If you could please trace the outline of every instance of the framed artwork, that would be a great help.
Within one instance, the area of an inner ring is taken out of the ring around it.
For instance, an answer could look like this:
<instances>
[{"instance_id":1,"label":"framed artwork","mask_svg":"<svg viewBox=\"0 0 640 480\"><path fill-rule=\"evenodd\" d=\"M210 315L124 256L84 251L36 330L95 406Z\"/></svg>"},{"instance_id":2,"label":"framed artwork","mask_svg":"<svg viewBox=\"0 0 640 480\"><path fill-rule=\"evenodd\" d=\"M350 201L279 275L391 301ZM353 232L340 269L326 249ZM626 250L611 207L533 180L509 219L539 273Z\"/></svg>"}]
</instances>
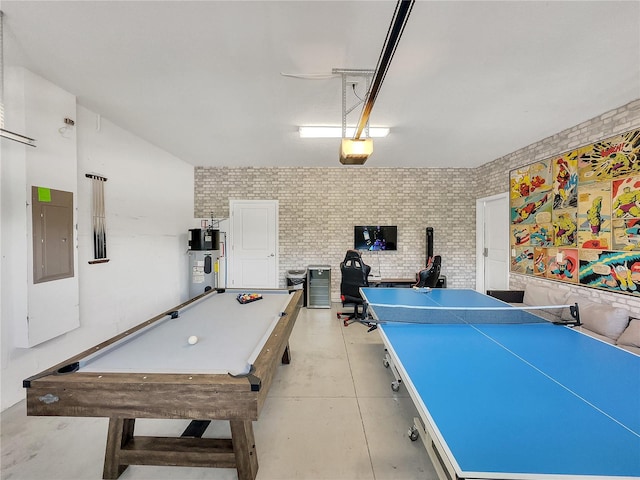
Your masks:
<instances>
[{"instance_id":1,"label":"framed artwork","mask_svg":"<svg viewBox=\"0 0 640 480\"><path fill-rule=\"evenodd\" d=\"M636 129L513 170L509 172L510 198L510 218L511 272L542 277L553 280L640 296L640 130Z\"/></svg>"}]
</instances>

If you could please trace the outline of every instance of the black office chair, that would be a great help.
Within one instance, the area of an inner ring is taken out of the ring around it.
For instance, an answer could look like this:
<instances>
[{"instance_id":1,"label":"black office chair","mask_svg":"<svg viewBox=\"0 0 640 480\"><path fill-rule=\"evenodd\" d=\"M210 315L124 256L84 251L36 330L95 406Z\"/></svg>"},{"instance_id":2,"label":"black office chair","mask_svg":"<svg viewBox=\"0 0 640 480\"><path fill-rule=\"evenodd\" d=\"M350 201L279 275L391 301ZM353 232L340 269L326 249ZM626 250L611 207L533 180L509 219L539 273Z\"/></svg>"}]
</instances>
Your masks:
<instances>
[{"instance_id":1,"label":"black office chair","mask_svg":"<svg viewBox=\"0 0 640 480\"><path fill-rule=\"evenodd\" d=\"M363 262L360 253L356 250L348 250L343 261L340 265L341 275L342 275L340 287L341 299L343 306L353 305L354 309L353 313L337 312L337 318L343 319L345 327L354 321L358 321L362 323L366 323L367 314L365 305L359 290L362 287L368 286L368 278L371 268ZM362 306L362 311L358 311L360 306Z\"/></svg>"},{"instance_id":2,"label":"black office chair","mask_svg":"<svg viewBox=\"0 0 640 480\"><path fill-rule=\"evenodd\" d=\"M418 287L425 287L436 288L440 274L441 268L441 256L436 254L433 258L431 265L417 273L416 276L417 282L415 286Z\"/></svg>"}]
</instances>

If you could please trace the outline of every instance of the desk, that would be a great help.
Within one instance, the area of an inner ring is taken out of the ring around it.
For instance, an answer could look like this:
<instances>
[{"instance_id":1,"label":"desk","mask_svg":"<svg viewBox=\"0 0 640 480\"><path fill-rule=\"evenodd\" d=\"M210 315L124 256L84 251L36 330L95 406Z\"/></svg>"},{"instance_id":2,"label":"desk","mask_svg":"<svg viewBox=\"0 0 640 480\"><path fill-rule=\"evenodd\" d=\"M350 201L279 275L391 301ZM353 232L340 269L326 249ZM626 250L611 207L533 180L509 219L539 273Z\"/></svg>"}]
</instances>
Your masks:
<instances>
[{"instance_id":1,"label":"desk","mask_svg":"<svg viewBox=\"0 0 640 480\"><path fill-rule=\"evenodd\" d=\"M368 282L370 286L379 287L410 287L416 284L417 281L415 277L411 278L392 278L394 277L386 278L372 276L368 276ZM438 280L436 288L446 288L446 276L441 275Z\"/></svg>"},{"instance_id":2,"label":"desk","mask_svg":"<svg viewBox=\"0 0 640 480\"><path fill-rule=\"evenodd\" d=\"M240 480L255 479L258 467L252 421L257 420L279 362L290 363L288 340L300 308L302 291L291 293L278 290L263 291L261 300L242 305L235 299L239 291L228 290L222 294L213 290L161 314L68 360L24 381L27 394L27 415L109 417L109 421L103 478L116 479L131 464L236 468ZM194 419L180 438L148 437L134 436L135 418ZM232 439L201 438L210 420L230 420ZM196 344L190 345L186 340L194 334L200 338Z\"/></svg>"},{"instance_id":3,"label":"desk","mask_svg":"<svg viewBox=\"0 0 640 480\"><path fill-rule=\"evenodd\" d=\"M419 413L411 430L412 439L421 438L440 478L479 479L584 479L639 478L640 472L640 357L564 326L553 325L547 322L517 325L509 324L416 324L390 322L378 325L392 367L406 387ZM376 303L383 312L383 305L433 306L486 307L499 306L509 308L507 304L470 290L434 289L427 293L406 289L362 288L363 294L375 318Z\"/></svg>"}]
</instances>

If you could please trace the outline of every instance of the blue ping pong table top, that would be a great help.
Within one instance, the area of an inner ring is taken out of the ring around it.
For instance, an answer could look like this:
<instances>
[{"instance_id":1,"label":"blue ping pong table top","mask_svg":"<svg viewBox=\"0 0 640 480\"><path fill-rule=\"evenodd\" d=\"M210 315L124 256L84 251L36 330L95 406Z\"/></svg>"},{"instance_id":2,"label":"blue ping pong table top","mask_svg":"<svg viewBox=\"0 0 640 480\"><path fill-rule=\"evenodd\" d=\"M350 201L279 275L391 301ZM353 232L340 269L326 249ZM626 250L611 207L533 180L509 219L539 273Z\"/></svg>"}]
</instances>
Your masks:
<instances>
[{"instance_id":1,"label":"blue ping pong table top","mask_svg":"<svg viewBox=\"0 0 640 480\"><path fill-rule=\"evenodd\" d=\"M640 478L640 357L565 327L548 323L517 325L436 325L388 323L380 325L379 330L421 414L434 428L439 440L463 477L486 478L556 478L562 474L570 478ZM471 290L433 290L427 294L407 289L379 289L387 292L373 292L368 302L386 304L392 299L402 305L459 299L461 303L474 302L480 306L497 305L491 299ZM433 295L429 301L415 298Z\"/></svg>"}]
</instances>

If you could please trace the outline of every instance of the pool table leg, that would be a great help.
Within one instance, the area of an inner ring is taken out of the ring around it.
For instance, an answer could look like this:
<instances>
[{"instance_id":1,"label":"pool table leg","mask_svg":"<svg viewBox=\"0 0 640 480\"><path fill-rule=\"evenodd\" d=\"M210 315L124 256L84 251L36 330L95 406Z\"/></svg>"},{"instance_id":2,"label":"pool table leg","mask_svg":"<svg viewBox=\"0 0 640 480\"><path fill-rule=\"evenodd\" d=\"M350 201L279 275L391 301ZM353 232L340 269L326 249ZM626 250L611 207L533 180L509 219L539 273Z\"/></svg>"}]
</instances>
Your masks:
<instances>
[{"instance_id":1,"label":"pool table leg","mask_svg":"<svg viewBox=\"0 0 640 480\"><path fill-rule=\"evenodd\" d=\"M231 434L233 446L233 450L235 454L237 474L239 480L254 480L257 474L258 468L258 463L252 421L234 420L230 420Z\"/></svg>"},{"instance_id":2,"label":"pool table leg","mask_svg":"<svg viewBox=\"0 0 640 480\"><path fill-rule=\"evenodd\" d=\"M287 341L287 344L283 353L282 358L282 364L290 364L291 360L291 355L289 345Z\"/></svg>"},{"instance_id":3,"label":"pool table leg","mask_svg":"<svg viewBox=\"0 0 640 480\"><path fill-rule=\"evenodd\" d=\"M103 479L117 479L129 465L121 465L119 461L119 453L122 447L132 439L134 434L135 419L127 419L111 417L109 423L103 473Z\"/></svg>"}]
</instances>

